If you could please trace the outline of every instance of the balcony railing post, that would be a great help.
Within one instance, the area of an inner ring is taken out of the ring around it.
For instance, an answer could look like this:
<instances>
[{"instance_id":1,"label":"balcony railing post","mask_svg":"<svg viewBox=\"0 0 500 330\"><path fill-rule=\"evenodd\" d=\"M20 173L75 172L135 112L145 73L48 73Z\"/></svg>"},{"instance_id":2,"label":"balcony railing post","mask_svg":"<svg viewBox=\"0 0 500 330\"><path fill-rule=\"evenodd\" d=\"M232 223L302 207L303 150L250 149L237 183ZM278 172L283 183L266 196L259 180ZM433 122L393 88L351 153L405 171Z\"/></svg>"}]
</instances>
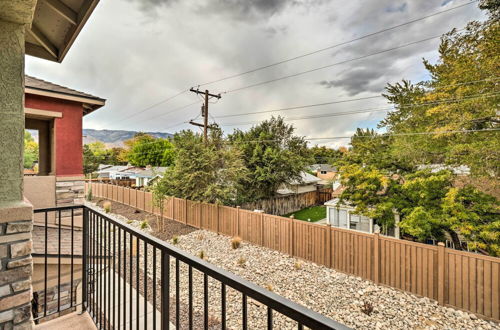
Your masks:
<instances>
[{"instance_id":1,"label":"balcony railing post","mask_svg":"<svg viewBox=\"0 0 500 330\"><path fill-rule=\"evenodd\" d=\"M161 251L161 330L169 330L170 328L170 289L169 291L170 283L170 256L163 248Z\"/></svg>"},{"instance_id":2,"label":"balcony railing post","mask_svg":"<svg viewBox=\"0 0 500 330\"><path fill-rule=\"evenodd\" d=\"M87 275L88 273L87 268L88 242L89 244L88 233L88 225L89 213L88 209L84 206L83 208L82 241L82 249L83 247L82 256L83 257L82 264L82 312L86 311L87 305Z\"/></svg>"}]
</instances>

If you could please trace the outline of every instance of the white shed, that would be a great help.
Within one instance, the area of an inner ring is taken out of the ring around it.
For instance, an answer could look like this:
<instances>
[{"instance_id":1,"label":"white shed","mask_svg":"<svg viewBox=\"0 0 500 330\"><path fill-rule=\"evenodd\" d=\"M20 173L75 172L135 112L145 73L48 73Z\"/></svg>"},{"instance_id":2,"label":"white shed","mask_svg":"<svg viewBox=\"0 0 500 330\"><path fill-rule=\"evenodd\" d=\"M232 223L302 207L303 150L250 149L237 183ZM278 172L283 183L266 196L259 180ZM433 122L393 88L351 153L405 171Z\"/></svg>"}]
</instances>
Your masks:
<instances>
[{"instance_id":1,"label":"white shed","mask_svg":"<svg viewBox=\"0 0 500 330\"><path fill-rule=\"evenodd\" d=\"M377 233L385 234L400 239L399 230L397 226L386 233L381 233L381 228L376 224L375 224L373 219L359 214L354 213L355 208L349 205L339 204L339 199L337 198L328 201L324 204L327 208L327 223L334 227L359 231L372 234ZM396 223L398 222L398 218L396 214Z\"/></svg>"}]
</instances>

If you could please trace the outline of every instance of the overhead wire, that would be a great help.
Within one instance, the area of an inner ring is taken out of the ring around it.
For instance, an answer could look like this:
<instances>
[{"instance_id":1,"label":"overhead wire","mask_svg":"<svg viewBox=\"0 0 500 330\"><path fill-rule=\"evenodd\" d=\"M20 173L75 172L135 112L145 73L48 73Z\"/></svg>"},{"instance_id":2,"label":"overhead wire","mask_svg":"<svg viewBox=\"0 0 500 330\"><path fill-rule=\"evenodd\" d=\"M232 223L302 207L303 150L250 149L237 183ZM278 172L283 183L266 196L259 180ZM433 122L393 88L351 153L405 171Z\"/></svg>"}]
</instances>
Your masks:
<instances>
[{"instance_id":1,"label":"overhead wire","mask_svg":"<svg viewBox=\"0 0 500 330\"><path fill-rule=\"evenodd\" d=\"M199 84L196 86L203 86L216 83L252 73L302 58L339 47L345 45L358 41L380 34L423 20L458 9L472 4L479 0L475 0L470 2L440 11L418 18L370 33L361 36L336 44L315 50L299 55L272 63L239 73L231 75L214 80Z\"/></svg>"},{"instance_id":2,"label":"overhead wire","mask_svg":"<svg viewBox=\"0 0 500 330\"><path fill-rule=\"evenodd\" d=\"M493 132L500 131L500 128L493 128L489 129L479 129L457 130L452 130L429 132L422 132L400 133L379 133L376 135L363 135L357 136L354 138L376 138L392 136L423 136L428 135L451 134L461 134L479 132ZM341 136L319 137L304 137L304 140L309 141L329 140L344 139L348 139L353 138L352 134L351 136ZM276 139L271 139L267 140L258 140L242 141L245 143L256 143L277 142L282 140ZM231 141L227 141L227 143L233 144L235 143Z\"/></svg>"},{"instance_id":3,"label":"overhead wire","mask_svg":"<svg viewBox=\"0 0 500 330\"><path fill-rule=\"evenodd\" d=\"M296 56L246 71L197 85L198 86L203 86L230 79L269 68L295 60L319 53L358 41L408 25L439 15L467 6L480 0L475 0L431 14L402 23L367 34L336 44ZM184 89L176 94L160 101L145 108L135 112L124 118L122 118L122 122L124 122L169 101L189 91L189 89ZM174 111L166 113L172 113Z\"/></svg>"},{"instance_id":4,"label":"overhead wire","mask_svg":"<svg viewBox=\"0 0 500 330\"><path fill-rule=\"evenodd\" d=\"M243 86L225 91L221 94L227 94L251 88L256 87L275 82L299 76L310 73L329 68L347 63L364 59L396 50L404 48L424 42L442 37L442 34L433 36L393 47L372 53L357 57L337 62L319 67L314 68L307 70L298 72L280 77L248 85Z\"/></svg>"},{"instance_id":5,"label":"overhead wire","mask_svg":"<svg viewBox=\"0 0 500 330\"><path fill-rule=\"evenodd\" d=\"M403 105L397 106L397 108L393 106L381 108L372 108L355 110L340 112L327 113L315 115L292 118L284 118L283 121L293 121L306 119L310 119L341 116L353 114L367 113L384 111L388 111L398 109L408 108L449 103L453 103L468 100L487 97L486 98L495 96L500 95L500 92L496 93L484 94L475 94L465 97L457 99L448 99L437 101L420 103L416 104ZM231 126L246 125L258 123L261 121L248 121L250 122L230 123L221 123L220 126Z\"/></svg>"},{"instance_id":6,"label":"overhead wire","mask_svg":"<svg viewBox=\"0 0 500 330\"><path fill-rule=\"evenodd\" d=\"M227 118L232 117L237 117L246 115L250 115L268 113L285 111L301 109L305 108L318 107L328 105L345 103L364 100L380 98L385 97L382 95L376 95L374 96L362 97L356 98L333 101L318 103L303 105L288 107L273 109L269 110L240 113L234 114L236 113L221 115L216 115L217 119ZM500 80L500 77L493 77L479 80L462 82L454 84L443 86L447 88L466 85L474 84L482 82L491 81L495 81Z\"/></svg>"}]
</instances>

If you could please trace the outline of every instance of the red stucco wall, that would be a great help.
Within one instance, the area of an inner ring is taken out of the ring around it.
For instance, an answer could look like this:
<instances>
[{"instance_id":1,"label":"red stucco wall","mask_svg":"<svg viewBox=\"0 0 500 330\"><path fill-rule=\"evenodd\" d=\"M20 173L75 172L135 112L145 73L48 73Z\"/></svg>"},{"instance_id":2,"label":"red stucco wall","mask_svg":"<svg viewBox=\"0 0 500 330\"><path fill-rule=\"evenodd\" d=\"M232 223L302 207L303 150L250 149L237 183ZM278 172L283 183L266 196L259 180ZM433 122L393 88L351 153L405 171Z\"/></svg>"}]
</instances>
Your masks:
<instances>
[{"instance_id":1,"label":"red stucco wall","mask_svg":"<svg viewBox=\"0 0 500 330\"><path fill-rule=\"evenodd\" d=\"M62 118L55 118L55 172L56 176L79 176L83 175L82 137L82 128L83 106L81 103L53 98L42 96L29 94L25 94L25 107L43 110L62 112Z\"/></svg>"}]
</instances>

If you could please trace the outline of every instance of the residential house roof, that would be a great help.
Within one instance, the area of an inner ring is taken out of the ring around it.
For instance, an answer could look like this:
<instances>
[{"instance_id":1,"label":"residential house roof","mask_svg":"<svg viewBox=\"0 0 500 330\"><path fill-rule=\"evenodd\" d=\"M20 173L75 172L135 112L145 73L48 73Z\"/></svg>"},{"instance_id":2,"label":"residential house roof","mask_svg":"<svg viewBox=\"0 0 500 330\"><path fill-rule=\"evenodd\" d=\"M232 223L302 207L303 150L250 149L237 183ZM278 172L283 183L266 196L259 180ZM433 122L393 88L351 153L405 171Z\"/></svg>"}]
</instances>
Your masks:
<instances>
[{"instance_id":1,"label":"residential house roof","mask_svg":"<svg viewBox=\"0 0 500 330\"><path fill-rule=\"evenodd\" d=\"M107 167L103 167L103 168L98 170L98 173L102 173L117 172L123 171L128 169L132 167L133 166L125 165L114 165Z\"/></svg>"},{"instance_id":2,"label":"residential house roof","mask_svg":"<svg viewBox=\"0 0 500 330\"><path fill-rule=\"evenodd\" d=\"M137 177L151 178L159 175L161 176L166 171L168 167L150 167L152 168L147 168L137 173Z\"/></svg>"},{"instance_id":3,"label":"residential house roof","mask_svg":"<svg viewBox=\"0 0 500 330\"><path fill-rule=\"evenodd\" d=\"M33 94L65 99L66 99L83 103L85 108L84 115L85 115L103 106L106 100L102 98L83 92L79 91L63 86L37 78L25 74L25 92L29 94Z\"/></svg>"},{"instance_id":4,"label":"residential house roof","mask_svg":"<svg viewBox=\"0 0 500 330\"><path fill-rule=\"evenodd\" d=\"M18 14L13 19L6 19L11 22L26 24L26 29L25 46L26 54L57 62L62 62L62 61L78 35L83 28L100 0L93 0L77 1L71 0L60 0L56 1L32 1L23 3L22 7L29 7L28 3L37 3L34 12L28 12L32 15L26 20L23 16L21 22ZM5 14L9 15L9 9L6 13L0 13L0 15Z\"/></svg>"},{"instance_id":5,"label":"residential house roof","mask_svg":"<svg viewBox=\"0 0 500 330\"><path fill-rule=\"evenodd\" d=\"M321 179L304 171L301 172L301 177L300 181L294 180L293 180L289 183L292 185L307 185L319 182Z\"/></svg>"},{"instance_id":6,"label":"residential house roof","mask_svg":"<svg viewBox=\"0 0 500 330\"><path fill-rule=\"evenodd\" d=\"M327 164L314 164L309 166L309 169L313 171L320 171L333 172L337 172L337 168L334 166Z\"/></svg>"}]
</instances>

